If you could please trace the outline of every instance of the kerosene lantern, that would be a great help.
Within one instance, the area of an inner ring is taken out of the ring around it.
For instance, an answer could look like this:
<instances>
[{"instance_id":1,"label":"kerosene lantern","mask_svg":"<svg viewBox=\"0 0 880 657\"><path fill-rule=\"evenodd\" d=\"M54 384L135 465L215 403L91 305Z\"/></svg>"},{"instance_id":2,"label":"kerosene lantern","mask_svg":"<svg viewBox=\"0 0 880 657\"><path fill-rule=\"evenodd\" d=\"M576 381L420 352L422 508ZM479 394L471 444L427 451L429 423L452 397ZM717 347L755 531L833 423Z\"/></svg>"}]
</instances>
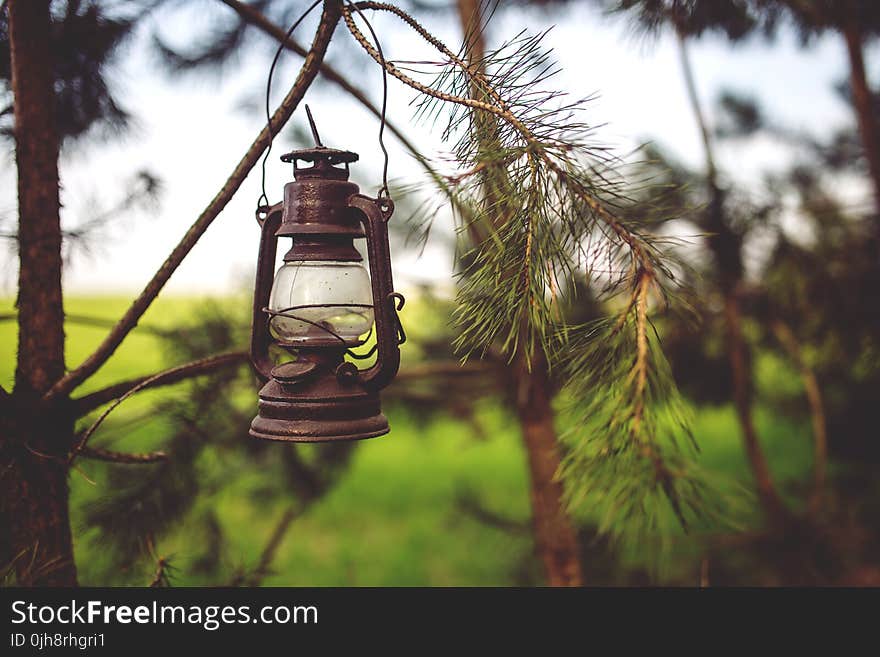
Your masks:
<instances>
[{"instance_id":1,"label":"kerosene lantern","mask_svg":"<svg viewBox=\"0 0 880 657\"><path fill-rule=\"evenodd\" d=\"M387 223L394 209L388 198L373 199L360 194L358 186L349 181L349 165L359 159L357 153L323 147L312 122L316 147L285 154L281 159L294 165L294 181L285 184L283 201L264 213L255 288L251 346L252 363L265 384L259 392L259 411L250 428L251 437L300 443L365 439L388 433L389 425L381 411L379 393L396 375L399 364L399 345L406 339L397 315L404 298L393 290ZM273 276L278 237L292 237L292 246L283 257L283 264ZM351 351L368 340L374 323L376 343L365 355ZM273 343L293 358L277 365L269 351ZM367 369L359 369L346 355L362 360L375 353L377 361ZM369 273L353 241L365 237Z\"/></svg>"}]
</instances>

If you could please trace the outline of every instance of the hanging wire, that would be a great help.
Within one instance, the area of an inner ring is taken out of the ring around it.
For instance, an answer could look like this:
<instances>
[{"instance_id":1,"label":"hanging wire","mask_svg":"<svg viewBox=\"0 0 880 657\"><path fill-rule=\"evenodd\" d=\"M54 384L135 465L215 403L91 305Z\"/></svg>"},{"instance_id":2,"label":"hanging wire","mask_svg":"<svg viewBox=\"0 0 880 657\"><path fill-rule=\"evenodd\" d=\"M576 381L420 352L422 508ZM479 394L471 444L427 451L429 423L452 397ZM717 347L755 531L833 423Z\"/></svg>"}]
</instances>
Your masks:
<instances>
[{"instance_id":1,"label":"hanging wire","mask_svg":"<svg viewBox=\"0 0 880 657\"><path fill-rule=\"evenodd\" d=\"M312 4L302 13L286 32L285 39L279 43L269 71L267 82L265 100L265 108L269 138L269 144L263 158L261 168L261 195L257 201L257 216L268 208L269 203L266 191L266 166L272 148L274 136L270 106L270 97L272 80L276 66L285 47L286 42L301 23L323 0L315 0Z\"/></svg>"},{"instance_id":2,"label":"hanging wire","mask_svg":"<svg viewBox=\"0 0 880 657\"><path fill-rule=\"evenodd\" d=\"M296 314L292 311L337 308L343 309L358 308L374 310L374 306L370 304L348 303L324 303L322 304L303 304L276 310L266 306L262 309L267 315L269 325L277 317L298 321L318 329L333 338L340 341L344 345L348 345L348 341L333 330L327 322L312 320ZM367 340L371 337L373 330L372 325L368 334L364 341L358 340L359 343ZM293 344L289 346L297 346Z\"/></svg>"},{"instance_id":3,"label":"hanging wire","mask_svg":"<svg viewBox=\"0 0 880 657\"><path fill-rule=\"evenodd\" d=\"M377 35L369 21L359 7L354 3L349 0L345 3L362 18L368 29L371 35L380 59L380 66L382 70L383 93L378 140L384 155L383 176L383 183L377 197L380 201L384 198L390 198L388 182L389 154L384 141L384 133L386 122L386 118L388 95L388 83L386 65L386 61Z\"/></svg>"}]
</instances>

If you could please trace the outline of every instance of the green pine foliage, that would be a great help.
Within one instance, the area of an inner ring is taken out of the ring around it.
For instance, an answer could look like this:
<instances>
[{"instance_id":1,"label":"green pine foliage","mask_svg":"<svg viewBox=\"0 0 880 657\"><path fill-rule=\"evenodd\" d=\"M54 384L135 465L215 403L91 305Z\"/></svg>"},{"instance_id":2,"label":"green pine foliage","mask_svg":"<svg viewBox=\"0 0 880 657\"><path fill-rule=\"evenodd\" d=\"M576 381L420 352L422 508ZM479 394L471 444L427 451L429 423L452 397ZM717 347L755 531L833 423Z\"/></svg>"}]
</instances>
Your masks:
<instances>
[{"instance_id":1,"label":"green pine foliage","mask_svg":"<svg viewBox=\"0 0 880 657\"><path fill-rule=\"evenodd\" d=\"M653 311L677 306L684 297L673 273L678 268L668 243L651 232L652 222L633 213L612 153L595 141L594 131L583 119L586 100L572 101L549 85L558 69L541 35L521 34L476 62L468 60L467 53L455 54L398 11L389 8L419 32L443 55L429 66L442 72L424 83L412 78L421 71L386 61L361 34L350 10L345 19L356 39L391 74L420 92L416 115L427 121L443 122L443 138L450 144L457 170L442 177L441 192L452 204L463 240L471 246L464 254L453 318L458 334L454 345L464 359L496 350L509 360L518 354L546 353L552 370L561 376L566 396L577 410L579 427L566 437L568 453L561 471L572 507L601 500L606 514L601 529L617 537L661 529L660 517L666 504L683 527L718 515L706 503L707 483L693 463L697 444L690 437L684 444L671 438L676 433L688 435L686 414L650 321ZM569 325L561 309L561 299L571 299L584 279L613 315L588 325ZM422 230L430 230L430 220L424 220ZM616 210L627 206L627 218Z\"/></svg>"}]
</instances>

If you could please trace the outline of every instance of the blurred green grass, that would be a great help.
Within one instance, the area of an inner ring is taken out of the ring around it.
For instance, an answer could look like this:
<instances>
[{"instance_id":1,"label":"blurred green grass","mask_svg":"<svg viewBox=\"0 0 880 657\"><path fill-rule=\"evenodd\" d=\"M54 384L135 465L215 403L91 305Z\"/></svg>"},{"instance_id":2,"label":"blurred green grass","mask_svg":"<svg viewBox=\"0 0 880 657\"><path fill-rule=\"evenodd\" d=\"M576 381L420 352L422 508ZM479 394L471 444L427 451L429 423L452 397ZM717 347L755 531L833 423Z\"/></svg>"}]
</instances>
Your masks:
<instances>
[{"instance_id":1,"label":"blurred green grass","mask_svg":"<svg viewBox=\"0 0 880 657\"><path fill-rule=\"evenodd\" d=\"M425 424L403 409L389 409L392 434L358 444L350 466L337 485L294 521L278 551L267 585L426 585L430 586L530 584L540 581L528 531L512 532L489 526L462 512L457 502L463 490L478 498L483 506L525 526L529 516L526 463L515 423L498 404L483 404L478 411L487 439L476 437L470 424L444 415ZM255 564L276 522L291 500L259 498L265 472L244 463L220 490L200 496L198 505L213 505L229 541L222 571ZM701 448L700 464L721 478L748 483L749 473L731 405L696 407L693 427ZM792 489L808 475L812 449L809 428L758 404L755 422L776 480ZM167 423L150 409L175 387L139 394L122 405L95 438L95 444L138 452L161 447ZM103 559L100 536L82 526L83 508L107 492L106 466L83 460L71 477L72 509L78 565L82 584L100 585ZM87 382L78 395L119 380L150 373L170 365L155 334L136 329L100 372ZM198 552L199 530L185 521L176 532L162 540L157 551L174 557L177 585L223 583L194 576L188 568ZM181 324L204 299L171 296L158 299L143 318L141 325L168 329ZM116 320L128 306L126 298L81 296L66 299L66 313ZM77 365L98 343L107 329L67 323L67 364ZM759 390L798 389L784 363L760 357L757 369ZM15 322L0 322L0 381L7 389L13 382L16 342ZM683 549L670 570L680 577L694 569L693 554ZM210 453L198 463L200 468L214 468ZM11 300L0 301L0 313L12 312ZM636 555L631 565L649 562L652 555Z\"/></svg>"}]
</instances>

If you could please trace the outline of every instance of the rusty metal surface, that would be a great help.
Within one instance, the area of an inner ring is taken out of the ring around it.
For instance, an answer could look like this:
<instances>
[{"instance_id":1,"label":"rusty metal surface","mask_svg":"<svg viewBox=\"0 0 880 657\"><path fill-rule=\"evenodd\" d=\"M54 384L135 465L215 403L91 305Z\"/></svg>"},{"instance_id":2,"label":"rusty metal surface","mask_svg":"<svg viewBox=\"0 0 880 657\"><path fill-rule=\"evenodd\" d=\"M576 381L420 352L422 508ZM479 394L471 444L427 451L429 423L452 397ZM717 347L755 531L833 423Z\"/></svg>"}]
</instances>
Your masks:
<instances>
[{"instance_id":1,"label":"rusty metal surface","mask_svg":"<svg viewBox=\"0 0 880 657\"><path fill-rule=\"evenodd\" d=\"M334 235L343 235L362 238L364 234L357 214L349 207L348 199L359 191L357 185L348 181L349 171L347 165L343 169L332 165L330 149L311 149L307 151L295 151L294 155L300 156L306 152L313 158L314 165L308 169L294 167L294 181L287 183L284 188L283 212L281 225L277 232L278 236L313 235L319 236Z\"/></svg>"},{"instance_id":2,"label":"rusty metal surface","mask_svg":"<svg viewBox=\"0 0 880 657\"><path fill-rule=\"evenodd\" d=\"M287 158L315 162L311 168L295 168L295 180L285 186L285 203L271 207L263 223L255 289L251 346L252 363L265 384L259 392L259 413L251 424L250 435L256 438L295 442L317 442L366 439L387 433L390 427L380 408L379 391L393 379L399 367L399 345L405 338L397 313L403 298L393 290L387 223L394 209L390 199L372 199L358 194L358 187L348 181L348 163L357 160L356 154L321 147L292 153ZM293 245L284 260L356 260L352 240L366 235L378 353L375 364L364 371L344 359L348 347L323 335L288 348L296 360L276 366L269 355L270 337L266 311L273 281L278 236L292 236ZM344 162L345 168L333 166Z\"/></svg>"},{"instance_id":3,"label":"rusty metal surface","mask_svg":"<svg viewBox=\"0 0 880 657\"><path fill-rule=\"evenodd\" d=\"M330 166L334 166L342 163L347 164L355 162L359 159L359 154L349 151L336 149L320 146L308 149L298 149L285 154L279 157L283 162L292 163L296 166L298 161L302 161L316 163L326 162ZM305 168L304 171L309 171L311 168Z\"/></svg>"},{"instance_id":4,"label":"rusty metal surface","mask_svg":"<svg viewBox=\"0 0 880 657\"><path fill-rule=\"evenodd\" d=\"M259 414L252 422L250 435L257 438L297 442L313 442L374 437L388 432L389 428L387 420L381 411L378 392L368 390L358 376L351 376L342 365L345 353L342 348L301 349L298 360L275 367L270 379L259 392Z\"/></svg>"},{"instance_id":5,"label":"rusty metal surface","mask_svg":"<svg viewBox=\"0 0 880 657\"><path fill-rule=\"evenodd\" d=\"M283 257L284 262L301 261L336 261L359 262L364 259L355 247L351 236L331 236L323 235L313 238L309 235L299 235L288 252Z\"/></svg>"},{"instance_id":6,"label":"rusty metal surface","mask_svg":"<svg viewBox=\"0 0 880 657\"><path fill-rule=\"evenodd\" d=\"M360 195L354 195L348 202L362 213L367 236L367 246L373 296L378 357L374 365L360 374L361 379L366 386L372 389L379 390L387 386L398 372L400 360L399 341L400 332L398 328L400 323L397 313L399 293L394 293L387 223L391 216L394 207L390 199L376 200Z\"/></svg>"},{"instance_id":7,"label":"rusty metal surface","mask_svg":"<svg viewBox=\"0 0 880 657\"><path fill-rule=\"evenodd\" d=\"M274 277L274 269L278 238L275 233L281 222L282 204L276 204L269 209L261 225L261 238L259 247L252 314L251 341L250 350L251 360L255 370L263 382L271 378L271 371L274 365L269 355L269 346L272 340L268 328L268 322L263 309L268 306Z\"/></svg>"},{"instance_id":8,"label":"rusty metal surface","mask_svg":"<svg viewBox=\"0 0 880 657\"><path fill-rule=\"evenodd\" d=\"M277 232L278 236L313 235L347 235L353 237L363 237L364 233L358 216L348 204L349 198L358 192L358 187L353 183L343 180L308 178L304 180L298 179L285 185L282 222Z\"/></svg>"}]
</instances>

